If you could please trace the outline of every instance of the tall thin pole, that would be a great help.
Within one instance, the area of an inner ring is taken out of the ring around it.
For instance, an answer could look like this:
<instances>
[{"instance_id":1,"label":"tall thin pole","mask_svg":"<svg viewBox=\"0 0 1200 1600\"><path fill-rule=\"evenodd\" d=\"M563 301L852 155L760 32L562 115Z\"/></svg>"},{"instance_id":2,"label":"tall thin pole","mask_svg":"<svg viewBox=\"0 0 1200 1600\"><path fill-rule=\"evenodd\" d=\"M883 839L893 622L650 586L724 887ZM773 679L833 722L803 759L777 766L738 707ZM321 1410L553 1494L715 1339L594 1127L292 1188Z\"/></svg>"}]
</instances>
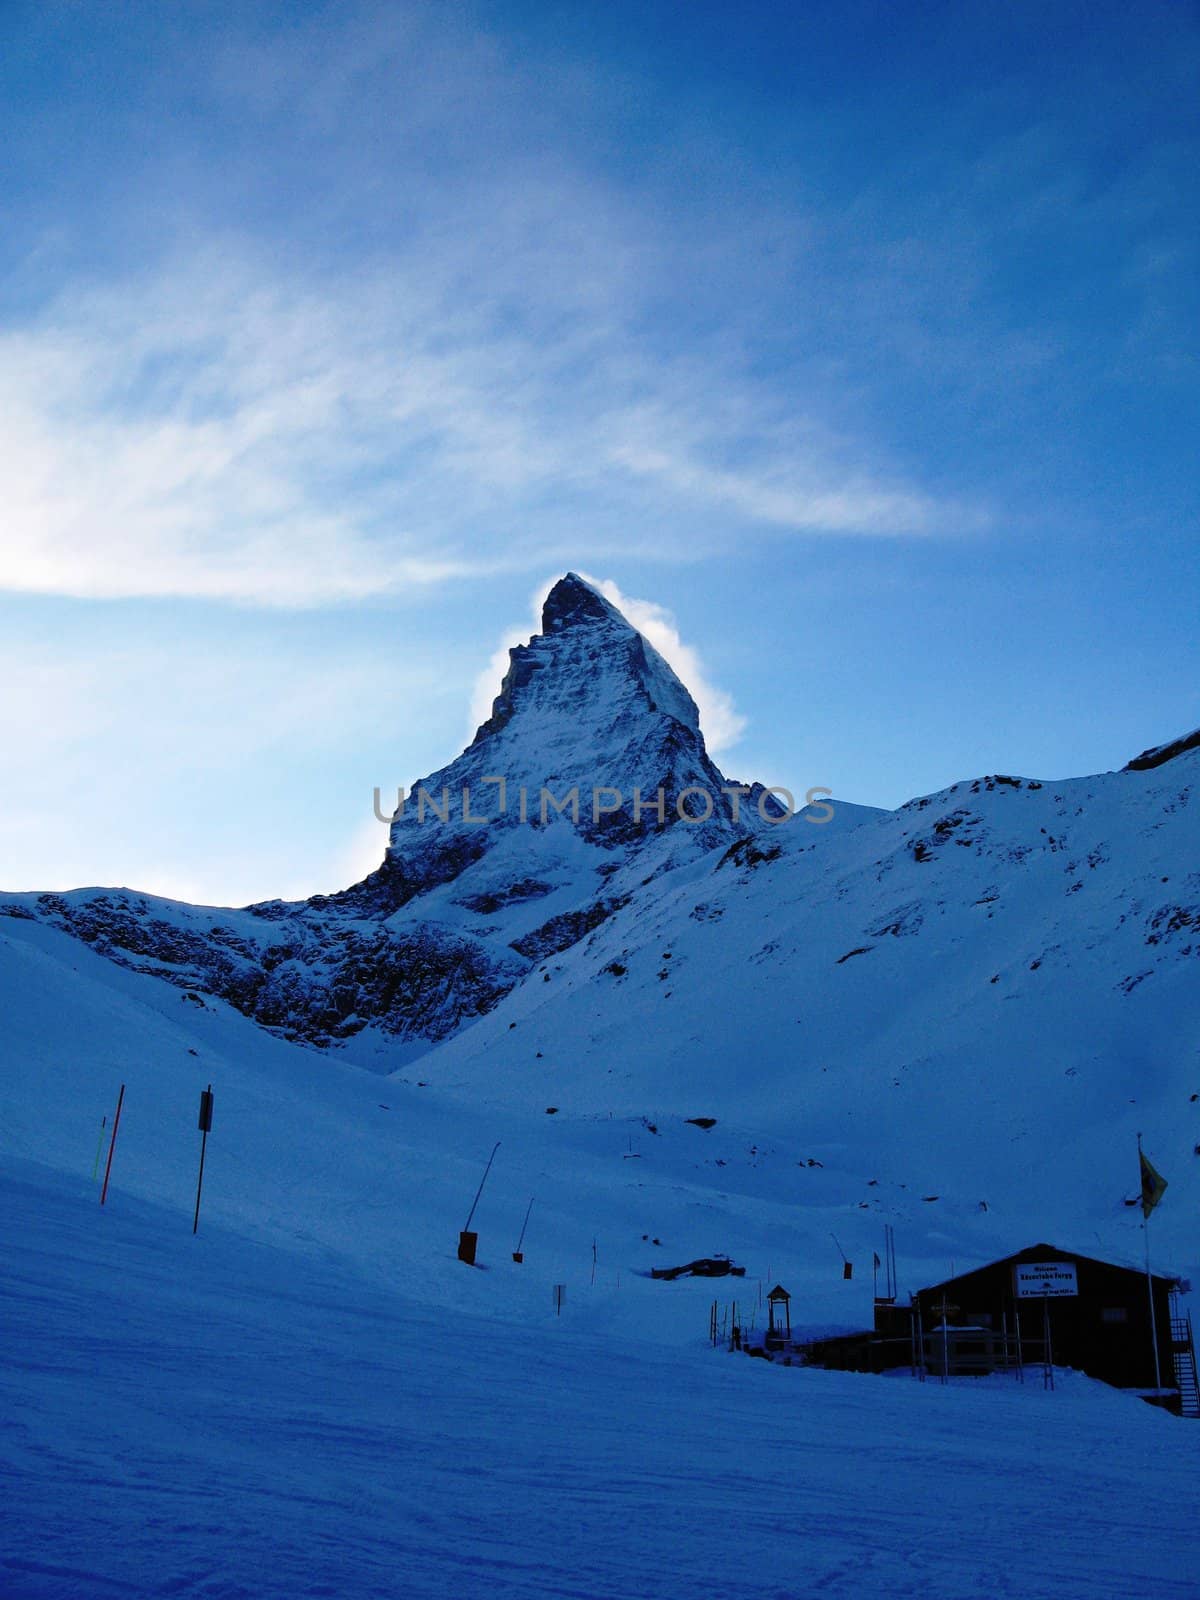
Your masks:
<instances>
[{"instance_id":1,"label":"tall thin pole","mask_svg":"<svg viewBox=\"0 0 1200 1600\"><path fill-rule=\"evenodd\" d=\"M105 1204L113 1156L122 1108L125 1085L121 1083L118 1101L114 1120L100 1202L101 1206Z\"/></svg>"},{"instance_id":2,"label":"tall thin pole","mask_svg":"<svg viewBox=\"0 0 1200 1600\"><path fill-rule=\"evenodd\" d=\"M197 1234L205 1158L208 1127L208 1122L211 1116L211 1110L209 1109L207 1118L202 1108L202 1143L194 1217L193 1234ZM208 1098L204 1106L211 1108L212 1083L209 1083L207 1093Z\"/></svg>"},{"instance_id":3,"label":"tall thin pole","mask_svg":"<svg viewBox=\"0 0 1200 1600\"><path fill-rule=\"evenodd\" d=\"M1143 1227L1145 1242L1146 1271L1150 1311L1150 1319L1154 1357L1155 1387L1160 1390L1162 1386L1160 1361L1157 1331L1154 1286L1151 1268L1149 1232L1149 1216L1143 1200ZM1139 1160L1139 1192L1143 1190L1142 1161L1142 1137L1140 1131L1137 1136Z\"/></svg>"},{"instance_id":4,"label":"tall thin pole","mask_svg":"<svg viewBox=\"0 0 1200 1600\"><path fill-rule=\"evenodd\" d=\"M496 1153L500 1146L500 1141L497 1141L490 1156L474 1200L463 1231L468 1232L485 1183Z\"/></svg>"},{"instance_id":5,"label":"tall thin pole","mask_svg":"<svg viewBox=\"0 0 1200 1600\"><path fill-rule=\"evenodd\" d=\"M535 1198L531 1197L525 1216L517 1247L517 1253L521 1253L525 1234L534 1199Z\"/></svg>"}]
</instances>

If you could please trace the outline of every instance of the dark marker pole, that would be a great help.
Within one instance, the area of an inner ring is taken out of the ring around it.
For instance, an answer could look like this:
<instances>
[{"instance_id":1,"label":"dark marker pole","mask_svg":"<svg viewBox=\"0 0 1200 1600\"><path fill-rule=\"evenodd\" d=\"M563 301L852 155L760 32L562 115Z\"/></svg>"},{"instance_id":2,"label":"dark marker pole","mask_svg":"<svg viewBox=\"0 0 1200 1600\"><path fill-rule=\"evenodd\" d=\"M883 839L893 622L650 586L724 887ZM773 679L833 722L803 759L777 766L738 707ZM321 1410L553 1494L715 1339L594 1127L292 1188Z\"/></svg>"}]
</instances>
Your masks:
<instances>
[{"instance_id":1,"label":"dark marker pole","mask_svg":"<svg viewBox=\"0 0 1200 1600\"><path fill-rule=\"evenodd\" d=\"M100 1202L101 1206L105 1204L113 1156L122 1108L125 1087L123 1083L120 1087L118 1102L114 1120Z\"/></svg>"},{"instance_id":2,"label":"dark marker pole","mask_svg":"<svg viewBox=\"0 0 1200 1600\"><path fill-rule=\"evenodd\" d=\"M534 1201L534 1197L531 1197L524 1220L516 1250L513 1253L513 1261L519 1264L523 1262L523 1241Z\"/></svg>"},{"instance_id":3,"label":"dark marker pole","mask_svg":"<svg viewBox=\"0 0 1200 1600\"><path fill-rule=\"evenodd\" d=\"M211 1082L201 1096L198 1126L202 1133L202 1143L193 1229L193 1235L197 1233L206 1147L207 1135L212 1125L213 1095Z\"/></svg>"},{"instance_id":4,"label":"dark marker pole","mask_svg":"<svg viewBox=\"0 0 1200 1600\"><path fill-rule=\"evenodd\" d=\"M460 1233L458 1259L474 1266L477 1241L477 1235L471 1231L471 1225L482 1191L496 1154L500 1146L500 1141L496 1141L473 1202L464 1228Z\"/></svg>"}]
</instances>

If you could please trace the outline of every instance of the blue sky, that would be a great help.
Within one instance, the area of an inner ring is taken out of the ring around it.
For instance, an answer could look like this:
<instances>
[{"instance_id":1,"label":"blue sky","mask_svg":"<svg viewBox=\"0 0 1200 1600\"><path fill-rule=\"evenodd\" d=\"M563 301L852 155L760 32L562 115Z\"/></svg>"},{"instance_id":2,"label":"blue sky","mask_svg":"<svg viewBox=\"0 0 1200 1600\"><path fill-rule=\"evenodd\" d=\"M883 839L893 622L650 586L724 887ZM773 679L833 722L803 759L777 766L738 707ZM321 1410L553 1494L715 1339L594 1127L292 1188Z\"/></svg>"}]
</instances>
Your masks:
<instances>
[{"instance_id":1,"label":"blue sky","mask_svg":"<svg viewBox=\"0 0 1200 1600\"><path fill-rule=\"evenodd\" d=\"M10 3L0 11L0 475L0 656L7 692L0 701L0 886L125 883L217 902L335 888L366 869L382 850L370 789L411 781L458 752L500 646L528 633L535 592L569 566L612 582L694 678L720 763L732 774L887 806L986 770L1059 777L1106 769L1200 722L1197 522L1200 20L1184 5L415 5Z\"/></svg>"}]
</instances>

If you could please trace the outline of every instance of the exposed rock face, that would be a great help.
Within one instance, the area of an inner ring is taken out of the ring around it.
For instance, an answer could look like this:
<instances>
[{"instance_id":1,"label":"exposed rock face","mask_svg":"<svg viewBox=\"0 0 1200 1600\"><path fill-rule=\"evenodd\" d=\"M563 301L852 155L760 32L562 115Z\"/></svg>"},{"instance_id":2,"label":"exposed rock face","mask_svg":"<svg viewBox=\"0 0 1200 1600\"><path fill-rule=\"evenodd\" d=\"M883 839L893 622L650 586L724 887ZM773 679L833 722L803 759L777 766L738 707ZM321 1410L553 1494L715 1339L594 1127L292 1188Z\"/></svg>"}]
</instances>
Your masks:
<instances>
[{"instance_id":1,"label":"exposed rock face","mask_svg":"<svg viewBox=\"0 0 1200 1600\"><path fill-rule=\"evenodd\" d=\"M575 574L569 574L553 586L543 606L542 633L510 651L510 664L490 716L457 762L426 779L421 787L451 813L451 828L410 803L392 828L390 854L406 866L405 878L429 871L432 829L438 830L435 851L449 877L494 846L496 833L518 826L541 826L573 790L579 794L578 836L603 847L639 840L651 829L676 827L678 795L691 786L713 798L712 826L686 829L704 849L748 831L732 824L728 799L720 793L727 781L707 755L694 700L664 660L612 605ZM487 816L493 827L490 841L477 825L462 821L464 787L468 789L473 814ZM705 809L699 794L685 802L697 816ZM665 820L658 821L654 803L663 789ZM756 821L751 797L748 827Z\"/></svg>"},{"instance_id":2,"label":"exposed rock face","mask_svg":"<svg viewBox=\"0 0 1200 1600\"><path fill-rule=\"evenodd\" d=\"M650 850L657 870L763 829L759 784L737 799L737 820L727 780L707 755L695 701L667 664L617 610L581 578L570 573L552 587L544 605L541 634L510 651L510 664L489 717L457 760L414 785L391 827L387 856L378 871L328 903L372 916L390 916L417 901L427 914L429 892L454 883L456 906L473 908L499 896L506 905L518 899L511 888L535 870L539 882L581 890L569 907L583 911L594 897L587 876L605 878ZM680 795L689 816L708 820L681 823Z\"/></svg>"},{"instance_id":3,"label":"exposed rock face","mask_svg":"<svg viewBox=\"0 0 1200 1600\"><path fill-rule=\"evenodd\" d=\"M329 1045L371 1027L406 1040L441 1040L489 1009L534 965L583 938L621 910L634 887L651 877L768 828L758 811L759 785L734 800L721 792L728 782L706 753L696 704L665 661L609 602L577 575L569 574L553 586L543 607L542 632L515 650L490 716L457 760L420 782L393 821L381 867L341 893L293 904L273 901L234 911L195 907L119 889L11 897L0 910L50 920L124 965L221 996L266 1027L317 1045ZM701 823L681 822L676 805L689 788L683 804Z\"/></svg>"},{"instance_id":4,"label":"exposed rock face","mask_svg":"<svg viewBox=\"0 0 1200 1600\"><path fill-rule=\"evenodd\" d=\"M1184 754L1200 747L1200 728L1158 747L1151 747L1129 762L1123 771L1138 771L1154 769Z\"/></svg>"}]
</instances>

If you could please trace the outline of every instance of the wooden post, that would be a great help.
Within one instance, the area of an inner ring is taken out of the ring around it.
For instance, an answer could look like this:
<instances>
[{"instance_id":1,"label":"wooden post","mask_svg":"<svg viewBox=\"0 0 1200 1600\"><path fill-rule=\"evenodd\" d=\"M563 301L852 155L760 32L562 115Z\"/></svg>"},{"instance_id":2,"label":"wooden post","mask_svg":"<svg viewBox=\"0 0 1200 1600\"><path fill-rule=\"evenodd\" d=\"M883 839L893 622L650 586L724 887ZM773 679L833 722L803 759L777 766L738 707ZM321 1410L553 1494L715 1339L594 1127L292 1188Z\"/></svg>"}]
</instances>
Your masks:
<instances>
[{"instance_id":1,"label":"wooden post","mask_svg":"<svg viewBox=\"0 0 1200 1600\"><path fill-rule=\"evenodd\" d=\"M123 1082L120 1087L118 1102L114 1120L100 1202L101 1206L105 1204L115 1145L119 1124L125 1089Z\"/></svg>"}]
</instances>

